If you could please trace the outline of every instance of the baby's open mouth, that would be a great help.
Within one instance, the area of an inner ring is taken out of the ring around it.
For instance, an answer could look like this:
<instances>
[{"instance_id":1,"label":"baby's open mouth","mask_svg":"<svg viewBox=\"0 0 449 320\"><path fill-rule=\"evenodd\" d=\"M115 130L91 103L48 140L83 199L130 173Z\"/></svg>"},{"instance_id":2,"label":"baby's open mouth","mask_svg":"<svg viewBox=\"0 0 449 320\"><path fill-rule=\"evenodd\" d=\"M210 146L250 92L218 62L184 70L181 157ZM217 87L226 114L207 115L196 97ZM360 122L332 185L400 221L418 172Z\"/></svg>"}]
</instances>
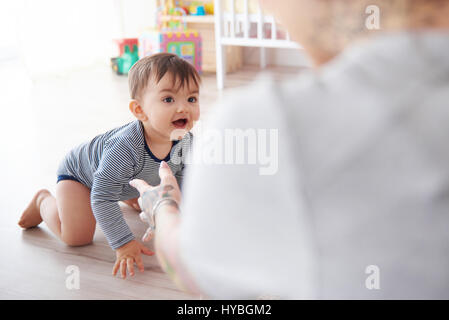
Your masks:
<instances>
[{"instance_id":1,"label":"baby's open mouth","mask_svg":"<svg viewBox=\"0 0 449 320\"><path fill-rule=\"evenodd\" d=\"M180 128L182 129L186 127L188 120L185 118L181 119L179 119L177 120L172 122L172 123L176 128Z\"/></svg>"}]
</instances>

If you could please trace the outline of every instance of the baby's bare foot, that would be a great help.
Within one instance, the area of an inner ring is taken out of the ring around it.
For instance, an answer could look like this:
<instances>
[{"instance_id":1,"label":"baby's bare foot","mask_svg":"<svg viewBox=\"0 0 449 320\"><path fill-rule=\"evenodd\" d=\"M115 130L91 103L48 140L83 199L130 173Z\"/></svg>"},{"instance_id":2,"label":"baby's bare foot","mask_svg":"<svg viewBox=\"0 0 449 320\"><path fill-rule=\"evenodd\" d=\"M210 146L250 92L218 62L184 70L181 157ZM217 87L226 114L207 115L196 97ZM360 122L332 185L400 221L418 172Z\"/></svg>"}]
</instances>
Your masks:
<instances>
[{"instance_id":1,"label":"baby's bare foot","mask_svg":"<svg viewBox=\"0 0 449 320\"><path fill-rule=\"evenodd\" d=\"M45 189L42 189L37 192L33 198L28 206L23 213L18 223L19 226L26 229L34 227L38 225L43 221L41 217L40 212L39 206L43 198L49 195L51 195L49 191Z\"/></svg>"}]
</instances>

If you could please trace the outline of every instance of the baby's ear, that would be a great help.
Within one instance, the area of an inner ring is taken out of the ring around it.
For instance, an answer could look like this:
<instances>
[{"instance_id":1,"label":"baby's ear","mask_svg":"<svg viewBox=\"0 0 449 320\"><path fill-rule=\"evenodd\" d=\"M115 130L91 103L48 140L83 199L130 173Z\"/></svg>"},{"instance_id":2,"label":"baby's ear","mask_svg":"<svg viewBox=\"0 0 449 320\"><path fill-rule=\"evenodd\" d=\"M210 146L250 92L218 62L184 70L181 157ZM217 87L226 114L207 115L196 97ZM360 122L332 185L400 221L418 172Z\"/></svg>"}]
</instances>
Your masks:
<instances>
[{"instance_id":1,"label":"baby's ear","mask_svg":"<svg viewBox=\"0 0 449 320\"><path fill-rule=\"evenodd\" d=\"M147 118L143 111L143 110L140 104L137 100L134 99L130 101L129 105L129 109L138 120L145 121L147 120Z\"/></svg>"}]
</instances>

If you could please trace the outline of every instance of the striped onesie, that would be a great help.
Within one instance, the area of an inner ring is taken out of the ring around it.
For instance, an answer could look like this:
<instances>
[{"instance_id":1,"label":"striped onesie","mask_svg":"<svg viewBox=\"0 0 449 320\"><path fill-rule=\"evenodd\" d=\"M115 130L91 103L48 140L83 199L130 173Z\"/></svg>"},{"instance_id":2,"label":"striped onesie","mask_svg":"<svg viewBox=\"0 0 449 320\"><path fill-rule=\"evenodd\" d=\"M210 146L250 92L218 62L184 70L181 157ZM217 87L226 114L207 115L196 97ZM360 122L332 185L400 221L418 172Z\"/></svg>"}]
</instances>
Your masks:
<instances>
[{"instance_id":1,"label":"striped onesie","mask_svg":"<svg viewBox=\"0 0 449 320\"><path fill-rule=\"evenodd\" d=\"M128 200L139 196L139 192L128 184L133 179L141 179L154 186L160 184L159 167L162 160L167 162L178 182L181 187L186 155L191 148L193 136L190 132L184 136L182 140L173 142L172 149L165 159L159 159L154 156L145 141L143 125L137 120L97 136L91 140L71 150L62 161L57 171L58 181L70 179L80 182L91 190L91 205L93 213L110 246L116 249L131 241L134 237L122 214L118 201Z\"/></svg>"}]
</instances>

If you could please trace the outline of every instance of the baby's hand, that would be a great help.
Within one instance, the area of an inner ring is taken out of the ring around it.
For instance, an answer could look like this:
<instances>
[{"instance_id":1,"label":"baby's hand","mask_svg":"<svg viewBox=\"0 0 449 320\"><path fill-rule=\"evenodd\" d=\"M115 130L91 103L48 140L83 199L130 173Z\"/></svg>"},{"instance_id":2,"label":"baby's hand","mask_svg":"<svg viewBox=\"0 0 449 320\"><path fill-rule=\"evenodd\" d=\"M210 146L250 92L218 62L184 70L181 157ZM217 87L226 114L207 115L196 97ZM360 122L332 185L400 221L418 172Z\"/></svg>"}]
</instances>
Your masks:
<instances>
[{"instance_id":1,"label":"baby's hand","mask_svg":"<svg viewBox=\"0 0 449 320\"><path fill-rule=\"evenodd\" d=\"M116 250L116 261L112 273L115 277L119 268L123 279L127 278L126 277L126 273L127 269L130 276L134 276L134 263L136 263L140 271L140 272L144 272L144 268L141 256L141 252L142 253L150 256L155 254L139 242L135 240L133 240L128 243L124 245Z\"/></svg>"}]
</instances>

